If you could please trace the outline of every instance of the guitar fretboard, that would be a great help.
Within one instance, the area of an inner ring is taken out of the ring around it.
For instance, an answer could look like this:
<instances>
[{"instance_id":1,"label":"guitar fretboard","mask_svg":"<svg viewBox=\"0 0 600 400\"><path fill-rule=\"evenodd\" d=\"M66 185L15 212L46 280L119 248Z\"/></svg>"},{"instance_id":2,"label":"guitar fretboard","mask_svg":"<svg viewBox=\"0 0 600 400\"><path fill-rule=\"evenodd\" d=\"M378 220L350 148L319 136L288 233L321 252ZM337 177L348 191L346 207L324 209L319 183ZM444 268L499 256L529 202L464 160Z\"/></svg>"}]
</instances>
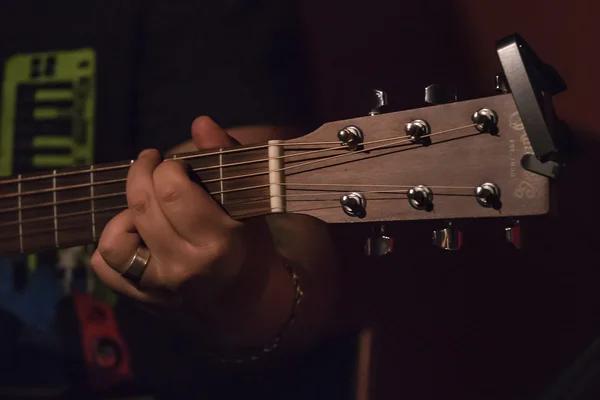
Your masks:
<instances>
[{"instance_id":1,"label":"guitar fretboard","mask_svg":"<svg viewBox=\"0 0 600 400\"><path fill-rule=\"evenodd\" d=\"M24 254L57 248L63 248L97 242L104 228L110 219L127 208L126 181L131 161L89 166L67 170L63 169L36 174L19 175L0 181L0 254ZM191 174L200 177L199 182L235 219L270 213L269 177L268 172L268 147L257 146L243 151L214 150L171 157L166 160L180 159L187 164Z\"/></svg>"}]
</instances>

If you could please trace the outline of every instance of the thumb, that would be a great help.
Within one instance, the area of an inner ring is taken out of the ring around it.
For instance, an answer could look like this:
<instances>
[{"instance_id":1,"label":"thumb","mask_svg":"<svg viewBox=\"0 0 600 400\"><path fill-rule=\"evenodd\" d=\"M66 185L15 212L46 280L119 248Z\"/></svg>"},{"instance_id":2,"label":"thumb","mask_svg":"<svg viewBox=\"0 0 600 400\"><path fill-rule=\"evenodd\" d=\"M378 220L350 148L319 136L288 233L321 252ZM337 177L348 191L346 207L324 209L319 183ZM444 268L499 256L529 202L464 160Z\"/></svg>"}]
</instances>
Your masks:
<instances>
[{"instance_id":1,"label":"thumb","mask_svg":"<svg viewBox=\"0 0 600 400\"><path fill-rule=\"evenodd\" d=\"M235 139L230 136L208 116L203 116L195 119L192 125L191 132L192 130L192 140L198 149L205 149L229 147L239 144Z\"/></svg>"}]
</instances>

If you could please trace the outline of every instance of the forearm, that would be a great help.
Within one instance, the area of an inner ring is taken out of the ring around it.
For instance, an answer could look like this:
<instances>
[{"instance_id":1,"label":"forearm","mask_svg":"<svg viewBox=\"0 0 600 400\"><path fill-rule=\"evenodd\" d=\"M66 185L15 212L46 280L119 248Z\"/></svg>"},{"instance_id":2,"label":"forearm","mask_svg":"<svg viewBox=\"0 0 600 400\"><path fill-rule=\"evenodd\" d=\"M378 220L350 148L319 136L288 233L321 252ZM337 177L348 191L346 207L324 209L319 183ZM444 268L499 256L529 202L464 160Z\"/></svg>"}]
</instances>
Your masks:
<instances>
[{"instance_id":1,"label":"forearm","mask_svg":"<svg viewBox=\"0 0 600 400\"><path fill-rule=\"evenodd\" d=\"M248 227L253 236L247 262L231 284L208 309L201 310L198 316L204 327L203 338L209 346L226 349L268 346L271 340L284 330L281 345L281 352L309 346L329 332L333 328L338 297L338 265L334 249L325 224L311 218L295 215L274 215L266 219L259 219L250 222ZM284 266L288 262L299 279L299 287L303 293L302 302L296 307L296 290L291 274ZM295 319L292 325L285 325L292 313Z\"/></svg>"}]
</instances>

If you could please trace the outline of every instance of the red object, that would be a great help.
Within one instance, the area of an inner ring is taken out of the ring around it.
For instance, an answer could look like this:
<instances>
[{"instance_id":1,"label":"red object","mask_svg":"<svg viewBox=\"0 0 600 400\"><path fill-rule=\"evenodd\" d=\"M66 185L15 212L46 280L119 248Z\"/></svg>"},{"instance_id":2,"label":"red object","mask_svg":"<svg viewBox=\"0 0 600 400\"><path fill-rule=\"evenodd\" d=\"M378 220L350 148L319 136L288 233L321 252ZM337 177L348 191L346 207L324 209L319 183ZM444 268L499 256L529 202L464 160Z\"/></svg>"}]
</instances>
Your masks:
<instances>
[{"instance_id":1,"label":"red object","mask_svg":"<svg viewBox=\"0 0 600 400\"><path fill-rule=\"evenodd\" d=\"M90 385L95 390L106 390L120 383L132 380L133 376L131 369L130 355L125 342L119 331L117 322L112 308L107 304L84 293L73 293L73 298L76 312L79 322L82 341L84 359Z\"/></svg>"}]
</instances>

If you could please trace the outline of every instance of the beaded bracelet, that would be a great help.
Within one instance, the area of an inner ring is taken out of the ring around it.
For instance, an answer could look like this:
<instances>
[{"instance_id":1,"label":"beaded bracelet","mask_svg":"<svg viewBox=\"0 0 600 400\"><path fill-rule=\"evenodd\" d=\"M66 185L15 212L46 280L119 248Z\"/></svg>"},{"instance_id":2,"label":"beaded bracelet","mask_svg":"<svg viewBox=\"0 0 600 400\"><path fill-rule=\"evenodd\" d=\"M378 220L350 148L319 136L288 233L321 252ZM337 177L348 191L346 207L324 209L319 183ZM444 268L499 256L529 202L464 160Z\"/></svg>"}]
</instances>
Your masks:
<instances>
[{"instance_id":1,"label":"beaded bracelet","mask_svg":"<svg viewBox=\"0 0 600 400\"><path fill-rule=\"evenodd\" d=\"M299 277L292 266L288 263L285 263L284 267L291 275L294 288L294 300L290 314L283 326L275 337L266 344L261 347L248 349L243 352L247 355L238 356L231 358L220 357L213 353L207 353L209 357L217 358L221 364L245 364L251 362L255 362L275 351L279 347L283 337L289 330L295 321L299 306L303 298L304 293L301 287Z\"/></svg>"}]
</instances>

